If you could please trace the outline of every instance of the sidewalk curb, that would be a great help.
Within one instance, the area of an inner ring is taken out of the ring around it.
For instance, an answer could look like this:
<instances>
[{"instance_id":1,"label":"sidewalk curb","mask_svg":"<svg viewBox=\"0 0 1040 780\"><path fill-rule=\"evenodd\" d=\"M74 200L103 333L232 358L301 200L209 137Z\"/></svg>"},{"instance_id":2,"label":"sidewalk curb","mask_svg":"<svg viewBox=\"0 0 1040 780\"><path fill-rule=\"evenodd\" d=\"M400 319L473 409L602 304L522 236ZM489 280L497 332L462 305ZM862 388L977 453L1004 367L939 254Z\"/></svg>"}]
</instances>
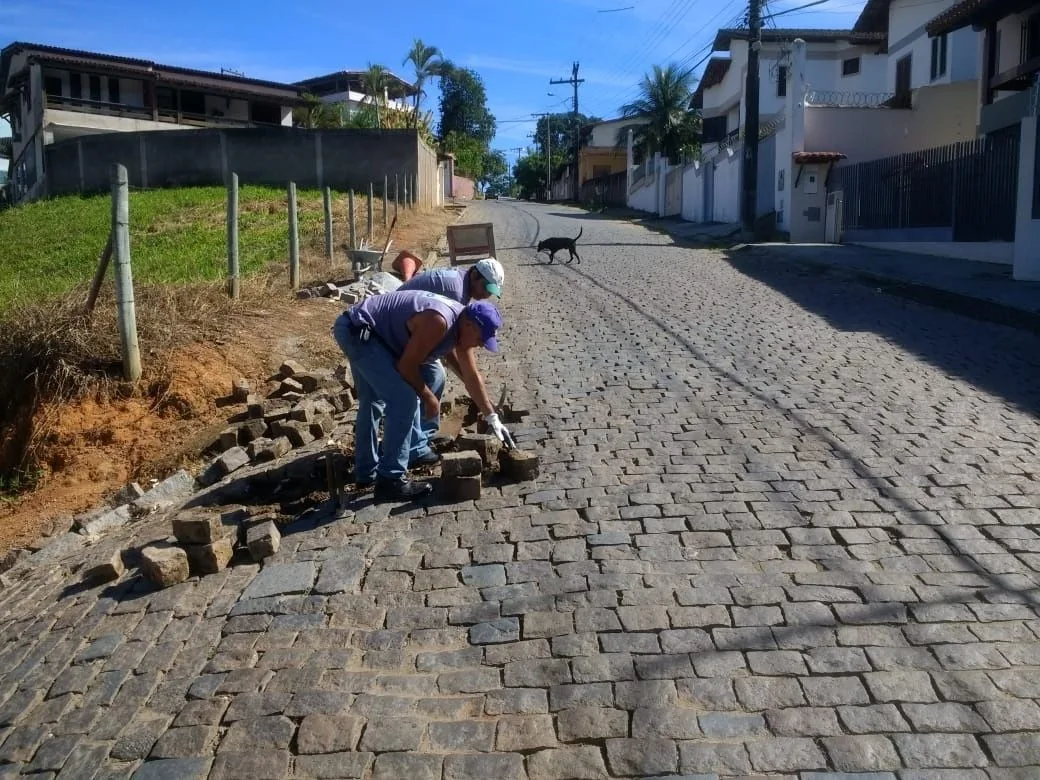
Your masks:
<instances>
[{"instance_id":1,"label":"sidewalk curb","mask_svg":"<svg viewBox=\"0 0 1040 780\"><path fill-rule=\"evenodd\" d=\"M785 264L823 272L834 277L872 286L888 294L952 312L969 318L1040 334L1040 312L1031 312L1007 306L991 300L975 297L853 268L841 267L803 257L799 258L784 257L766 247L751 245L739 245L730 251L762 257L782 259Z\"/></svg>"}]
</instances>

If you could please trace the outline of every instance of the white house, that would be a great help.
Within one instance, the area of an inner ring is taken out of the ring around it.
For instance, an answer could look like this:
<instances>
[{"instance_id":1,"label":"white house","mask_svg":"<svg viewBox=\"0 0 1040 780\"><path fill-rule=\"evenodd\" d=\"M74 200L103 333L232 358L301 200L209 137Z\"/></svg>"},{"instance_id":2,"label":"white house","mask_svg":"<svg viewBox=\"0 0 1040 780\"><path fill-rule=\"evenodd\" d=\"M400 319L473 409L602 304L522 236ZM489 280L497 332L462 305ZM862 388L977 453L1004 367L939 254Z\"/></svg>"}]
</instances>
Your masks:
<instances>
[{"instance_id":1,"label":"white house","mask_svg":"<svg viewBox=\"0 0 1040 780\"><path fill-rule=\"evenodd\" d=\"M225 126L292 125L292 108L300 103L299 90L294 86L233 75L213 73L160 64L150 61L27 43L16 42L0 50L0 116L10 122L12 139L9 174L13 202L30 199L44 190L44 145L86 134Z\"/></svg>"},{"instance_id":2,"label":"white house","mask_svg":"<svg viewBox=\"0 0 1040 780\"><path fill-rule=\"evenodd\" d=\"M354 111L372 100L364 83L366 72L343 70L301 81L295 84L301 91L321 98L324 103L341 105L346 111ZM414 97L416 90L413 84L392 73L388 73L387 84L381 97L381 104L400 110L406 110L412 107L410 99Z\"/></svg>"},{"instance_id":3,"label":"white house","mask_svg":"<svg viewBox=\"0 0 1040 780\"><path fill-rule=\"evenodd\" d=\"M824 99L839 103L865 102L884 90L886 67L883 33L837 30L764 29L759 54L759 106L760 124L758 214L764 215L775 211L779 228L786 231L788 210L773 197L775 178L790 162L777 154L777 149L790 146L790 139L784 135L791 84L792 54L795 40L805 41L806 70L805 83ZM721 55L711 58L693 96L693 106L700 111L703 122L702 156L687 167L682 184L682 217L695 221L732 222L740 221L742 182L742 128L747 106L746 89L749 31L745 29L720 29L712 46Z\"/></svg>"}]
</instances>

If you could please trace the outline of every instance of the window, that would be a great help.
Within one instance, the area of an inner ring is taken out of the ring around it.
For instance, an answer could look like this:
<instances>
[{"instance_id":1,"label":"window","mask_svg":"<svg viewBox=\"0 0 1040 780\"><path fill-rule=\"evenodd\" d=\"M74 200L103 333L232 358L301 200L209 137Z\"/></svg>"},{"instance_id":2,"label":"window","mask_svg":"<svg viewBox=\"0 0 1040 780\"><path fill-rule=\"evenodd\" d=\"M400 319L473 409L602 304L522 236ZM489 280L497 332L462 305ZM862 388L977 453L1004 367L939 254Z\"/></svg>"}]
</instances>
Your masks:
<instances>
[{"instance_id":1,"label":"window","mask_svg":"<svg viewBox=\"0 0 1040 780\"><path fill-rule=\"evenodd\" d=\"M860 65L861 67L860 57L854 57L852 58L844 59L842 63L842 77L856 75L860 73Z\"/></svg>"},{"instance_id":2,"label":"window","mask_svg":"<svg viewBox=\"0 0 1040 780\"><path fill-rule=\"evenodd\" d=\"M155 92L156 108L161 111L172 112L176 112L177 106L176 93L172 88L166 87L156 87Z\"/></svg>"},{"instance_id":3,"label":"window","mask_svg":"<svg viewBox=\"0 0 1040 780\"><path fill-rule=\"evenodd\" d=\"M99 76L89 76L89 96L91 101L97 102L101 102L101 81Z\"/></svg>"},{"instance_id":4,"label":"window","mask_svg":"<svg viewBox=\"0 0 1040 780\"><path fill-rule=\"evenodd\" d=\"M112 78L108 79L108 102L115 104L121 103L120 84L119 78Z\"/></svg>"},{"instance_id":5,"label":"window","mask_svg":"<svg viewBox=\"0 0 1040 780\"><path fill-rule=\"evenodd\" d=\"M912 55L907 55L896 61L895 80L895 87L894 91L897 98L903 99L908 98L911 91Z\"/></svg>"},{"instance_id":6,"label":"window","mask_svg":"<svg viewBox=\"0 0 1040 780\"><path fill-rule=\"evenodd\" d=\"M777 97L786 97L787 93L787 80L788 70L787 66L782 65L778 67L777 76L777 84L776 91Z\"/></svg>"},{"instance_id":7,"label":"window","mask_svg":"<svg viewBox=\"0 0 1040 780\"><path fill-rule=\"evenodd\" d=\"M191 91L181 91L181 111L186 114L192 114L201 116L205 116L205 97L203 93Z\"/></svg>"},{"instance_id":8,"label":"window","mask_svg":"<svg viewBox=\"0 0 1040 780\"><path fill-rule=\"evenodd\" d=\"M1023 63L1040 56L1040 13L1032 17L1022 24L1022 32L1021 36L1022 48L1020 60Z\"/></svg>"},{"instance_id":9,"label":"window","mask_svg":"<svg viewBox=\"0 0 1040 780\"><path fill-rule=\"evenodd\" d=\"M56 76L45 76L44 83L44 89L48 97L56 97L60 98L62 95L62 81L60 77Z\"/></svg>"},{"instance_id":10,"label":"window","mask_svg":"<svg viewBox=\"0 0 1040 780\"><path fill-rule=\"evenodd\" d=\"M250 120L255 123L276 125L281 123L281 110L279 106L275 104L259 102L254 102L250 104Z\"/></svg>"},{"instance_id":11,"label":"window","mask_svg":"<svg viewBox=\"0 0 1040 780\"><path fill-rule=\"evenodd\" d=\"M80 74L76 73L70 73L70 97L74 99L80 99L82 96L82 83Z\"/></svg>"},{"instance_id":12,"label":"window","mask_svg":"<svg viewBox=\"0 0 1040 780\"><path fill-rule=\"evenodd\" d=\"M946 74L947 66L948 38L947 34L942 35L931 39L931 52L930 75L932 81Z\"/></svg>"}]
</instances>

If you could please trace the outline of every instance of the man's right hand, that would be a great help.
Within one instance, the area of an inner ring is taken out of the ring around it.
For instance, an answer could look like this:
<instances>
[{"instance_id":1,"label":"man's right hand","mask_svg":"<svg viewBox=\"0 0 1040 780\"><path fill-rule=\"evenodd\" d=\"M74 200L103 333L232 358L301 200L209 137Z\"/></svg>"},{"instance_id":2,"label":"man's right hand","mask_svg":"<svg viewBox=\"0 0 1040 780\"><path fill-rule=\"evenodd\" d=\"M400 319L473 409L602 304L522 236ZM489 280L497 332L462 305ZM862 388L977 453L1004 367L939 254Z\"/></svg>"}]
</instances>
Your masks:
<instances>
[{"instance_id":1,"label":"man's right hand","mask_svg":"<svg viewBox=\"0 0 1040 780\"><path fill-rule=\"evenodd\" d=\"M429 388L425 388L425 392L421 396L422 414L423 419L434 419L440 414L440 401L436 396Z\"/></svg>"}]
</instances>

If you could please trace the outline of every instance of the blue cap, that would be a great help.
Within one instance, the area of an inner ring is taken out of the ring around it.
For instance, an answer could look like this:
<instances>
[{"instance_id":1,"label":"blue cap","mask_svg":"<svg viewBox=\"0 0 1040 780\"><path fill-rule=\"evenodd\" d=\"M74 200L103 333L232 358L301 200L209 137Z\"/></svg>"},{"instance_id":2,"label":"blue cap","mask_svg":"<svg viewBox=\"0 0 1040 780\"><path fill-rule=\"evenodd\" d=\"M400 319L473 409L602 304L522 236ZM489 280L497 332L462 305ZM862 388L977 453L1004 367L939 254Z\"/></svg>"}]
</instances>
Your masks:
<instances>
[{"instance_id":1,"label":"blue cap","mask_svg":"<svg viewBox=\"0 0 1040 780\"><path fill-rule=\"evenodd\" d=\"M496 333L498 329L502 324L502 318L495 306L488 300L472 301L465 307L465 313L480 328L484 347L491 352L498 352Z\"/></svg>"}]
</instances>

